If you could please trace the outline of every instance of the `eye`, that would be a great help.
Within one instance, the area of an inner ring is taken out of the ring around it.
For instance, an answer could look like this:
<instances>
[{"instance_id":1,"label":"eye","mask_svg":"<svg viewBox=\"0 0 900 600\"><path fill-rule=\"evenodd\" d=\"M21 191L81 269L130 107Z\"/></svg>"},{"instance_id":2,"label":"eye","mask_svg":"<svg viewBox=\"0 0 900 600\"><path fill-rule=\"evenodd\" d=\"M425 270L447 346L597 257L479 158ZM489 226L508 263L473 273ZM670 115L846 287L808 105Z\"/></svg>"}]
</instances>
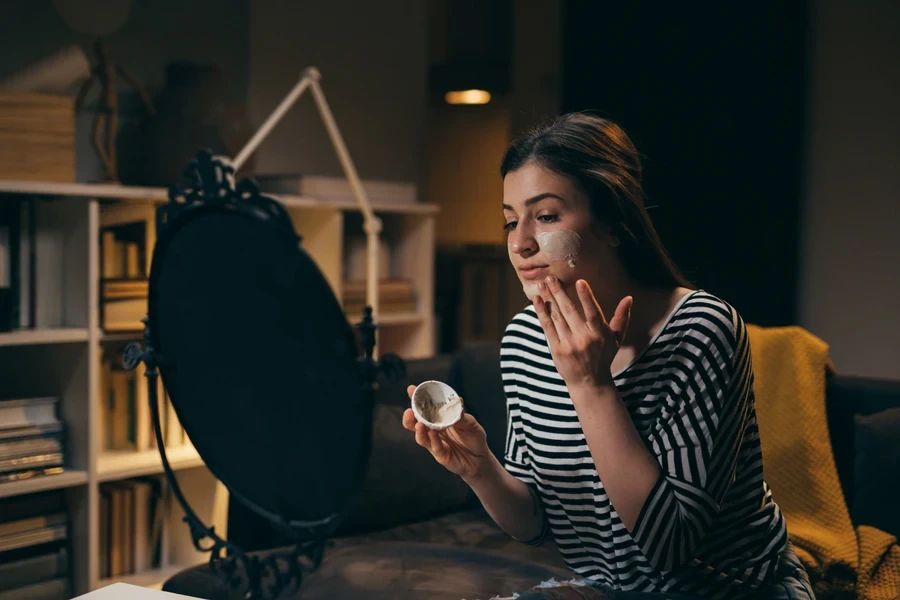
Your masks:
<instances>
[{"instance_id":1,"label":"eye","mask_svg":"<svg viewBox=\"0 0 900 600\"><path fill-rule=\"evenodd\" d=\"M517 224L517 222L508 222L502 227L506 231L510 231L514 229Z\"/></svg>"},{"instance_id":2,"label":"eye","mask_svg":"<svg viewBox=\"0 0 900 600\"><path fill-rule=\"evenodd\" d=\"M553 223L559 220L558 215L549 214L538 217L538 220L544 223Z\"/></svg>"}]
</instances>

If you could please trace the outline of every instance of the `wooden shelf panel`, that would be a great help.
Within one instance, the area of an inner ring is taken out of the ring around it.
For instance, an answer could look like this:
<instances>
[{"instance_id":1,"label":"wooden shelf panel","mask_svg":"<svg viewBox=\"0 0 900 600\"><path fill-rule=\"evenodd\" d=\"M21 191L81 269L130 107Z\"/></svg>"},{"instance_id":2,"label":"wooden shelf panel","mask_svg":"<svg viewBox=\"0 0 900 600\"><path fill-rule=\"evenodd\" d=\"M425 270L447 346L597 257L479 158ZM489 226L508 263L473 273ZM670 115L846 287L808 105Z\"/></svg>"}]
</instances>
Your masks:
<instances>
[{"instance_id":1,"label":"wooden shelf panel","mask_svg":"<svg viewBox=\"0 0 900 600\"><path fill-rule=\"evenodd\" d=\"M46 475L24 480L4 483L0 484L0 498L5 498L49 490L61 489L86 484L88 480L88 475L85 471L75 470L67 470L62 473L55 475Z\"/></svg>"},{"instance_id":2,"label":"wooden shelf panel","mask_svg":"<svg viewBox=\"0 0 900 600\"><path fill-rule=\"evenodd\" d=\"M112 199L123 201L163 202L168 201L168 190L164 188L129 186L114 184L62 183L8 180L0 180L0 193L31 194L45 196L57 196ZM325 201L318 198L306 196L277 194L266 194L290 208L312 208L325 209L330 208L343 211L359 211L358 205L354 202L343 202ZM436 214L439 210L437 205L420 203L412 204L395 204L373 203L372 207L375 212L407 214Z\"/></svg>"},{"instance_id":3,"label":"wooden shelf panel","mask_svg":"<svg viewBox=\"0 0 900 600\"><path fill-rule=\"evenodd\" d=\"M88 341L88 329L84 328L61 328L57 329L45 329L23 330L5 333L0 333L0 346L16 346L73 343L84 342Z\"/></svg>"},{"instance_id":4,"label":"wooden shelf panel","mask_svg":"<svg viewBox=\"0 0 900 600\"><path fill-rule=\"evenodd\" d=\"M163 188L158 188L131 186L124 186L116 184L61 183L13 180L0 180L0 192L5 193L28 194L47 196L61 196L89 198L101 198L162 201L168 199L168 191Z\"/></svg>"},{"instance_id":5,"label":"wooden shelf panel","mask_svg":"<svg viewBox=\"0 0 900 600\"><path fill-rule=\"evenodd\" d=\"M140 452L130 451L108 451L101 453L98 462L98 481L103 482L112 481L162 473L163 469L158 450L154 449ZM203 466L204 462L192 445L187 445L167 449L167 458L173 471Z\"/></svg>"}]
</instances>

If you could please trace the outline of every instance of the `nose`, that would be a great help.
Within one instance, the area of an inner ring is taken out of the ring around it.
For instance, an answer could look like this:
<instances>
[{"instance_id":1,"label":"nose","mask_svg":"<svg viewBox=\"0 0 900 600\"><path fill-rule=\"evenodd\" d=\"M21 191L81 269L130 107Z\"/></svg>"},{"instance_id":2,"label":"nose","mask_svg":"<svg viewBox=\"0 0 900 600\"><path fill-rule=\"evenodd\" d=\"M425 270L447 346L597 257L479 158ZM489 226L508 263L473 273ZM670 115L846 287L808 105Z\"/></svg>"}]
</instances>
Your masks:
<instances>
[{"instance_id":1,"label":"nose","mask_svg":"<svg viewBox=\"0 0 900 600\"><path fill-rule=\"evenodd\" d=\"M538 248L536 240L532 231L520 221L515 229L512 229L509 234L508 241L510 252L527 257L532 255L537 252Z\"/></svg>"}]
</instances>

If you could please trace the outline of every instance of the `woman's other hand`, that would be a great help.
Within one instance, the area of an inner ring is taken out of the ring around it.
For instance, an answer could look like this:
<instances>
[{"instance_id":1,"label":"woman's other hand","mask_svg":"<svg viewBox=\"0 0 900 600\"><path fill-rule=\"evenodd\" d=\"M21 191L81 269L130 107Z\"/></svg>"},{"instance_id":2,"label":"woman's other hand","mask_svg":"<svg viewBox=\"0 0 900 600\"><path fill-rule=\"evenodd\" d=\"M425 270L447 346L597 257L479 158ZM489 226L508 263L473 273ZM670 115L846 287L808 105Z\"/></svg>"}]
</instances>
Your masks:
<instances>
[{"instance_id":1,"label":"woman's other hand","mask_svg":"<svg viewBox=\"0 0 900 600\"><path fill-rule=\"evenodd\" d=\"M407 408L403 414L402 421L404 428L415 433L416 442L429 451L438 463L468 482L475 480L485 472L492 456L487 444L485 431L472 415L465 413L457 423L443 430L432 430L417 421L411 408ZM410 385L407 390L410 400L416 386Z\"/></svg>"}]
</instances>

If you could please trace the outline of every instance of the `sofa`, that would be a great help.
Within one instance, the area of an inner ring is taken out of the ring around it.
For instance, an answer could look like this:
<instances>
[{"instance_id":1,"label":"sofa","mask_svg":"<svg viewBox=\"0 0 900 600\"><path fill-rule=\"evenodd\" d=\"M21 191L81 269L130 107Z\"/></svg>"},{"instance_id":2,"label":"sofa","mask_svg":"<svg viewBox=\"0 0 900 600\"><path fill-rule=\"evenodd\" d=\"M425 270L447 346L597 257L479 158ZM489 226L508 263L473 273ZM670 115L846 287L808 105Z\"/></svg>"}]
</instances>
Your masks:
<instances>
[{"instance_id":1,"label":"sofa","mask_svg":"<svg viewBox=\"0 0 900 600\"><path fill-rule=\"evenodd\" d=\"M465 483L439 466L400 424L402 413L409 404L405 386L430 379L446 381L465 398L467 410L484 426L491 451L502 457L506 427L506 411L499 367L499 344L485 343L471 346L454 355L407 361L407 373L400 382L379 381L374 410L373 443L367 476L330 544L319 569L305 578L296 598L402 598L431 600L488 598L521 592L543 580L570 576L551 540L534 548L511 539L493 523ZM871 524L888 531L897 525L891 498L884 495L891 482L873 485L873 473L885 473L885 446L897 460L900 439L896 430L880 426L886 418L895 428L900 414L900 383L857 378L831 377L826 391L830 433L841 483L855 524ZM228 539L246 550L263 551L285 543L266 523L235 502L229 508ZM205 564L177 573L164 584L164 590L212 600L237 598Z\"/></svg>"}]
</instances>

